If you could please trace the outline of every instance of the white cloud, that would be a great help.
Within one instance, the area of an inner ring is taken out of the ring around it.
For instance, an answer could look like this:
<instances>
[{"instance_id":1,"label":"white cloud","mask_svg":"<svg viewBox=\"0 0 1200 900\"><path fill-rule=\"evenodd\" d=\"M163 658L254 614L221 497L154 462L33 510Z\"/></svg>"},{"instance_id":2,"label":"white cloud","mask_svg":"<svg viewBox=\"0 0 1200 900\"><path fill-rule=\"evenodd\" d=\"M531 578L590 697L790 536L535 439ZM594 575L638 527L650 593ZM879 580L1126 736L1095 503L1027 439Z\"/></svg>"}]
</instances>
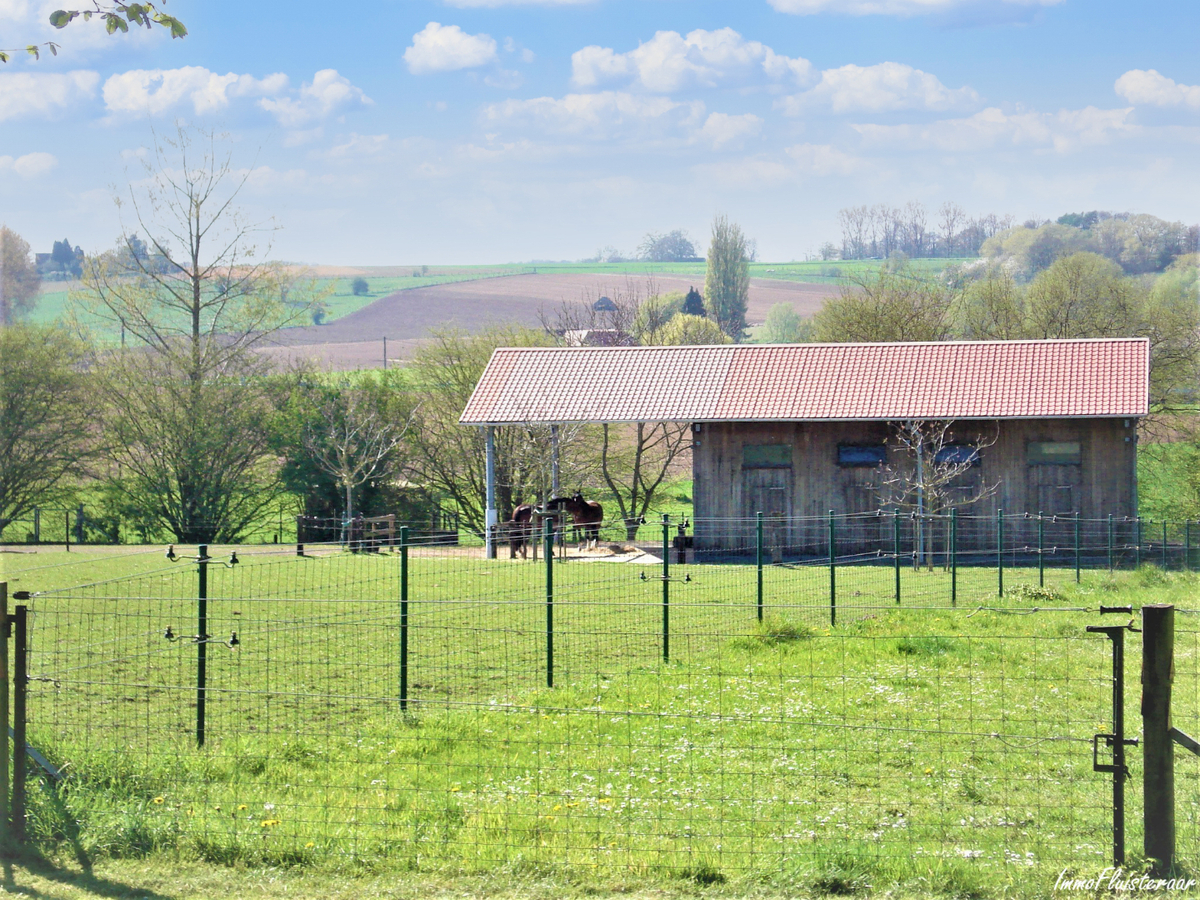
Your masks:
<instances>
[{"instance_id":1,"label":"white cloud","mask_svg":"<svg viewBox=\"0 0 1200 900\"><path fill-rule=\"evenodd\" d=\"M0 173L11 170L24 179L31 179L50 172L57 164L58 160L54 155L43 152L34 152L19 157L5 156L0 156Z\"/></svg>"},{"instance_id":2,"label":"white cloud","mask_svg":"<svg viewBox=\"0 0 1200 900\"><path fill-rule=\"evenodd\" d=\"M648 90L667 93L690 87L714 87L730 81L749 81L765 78L772 81L792 80L803 84L810 78L812 67L808 60L783 56L758 41L748 41L730 27L713 31L696 29L684 36L674 31L658 31L653 38L628 53L617 53L613 49L594 45L583 48L572 55L572 83L578 87L589 88L611 80L632 80Z\"/></svg>"},{"instance_id":3,"label":"white cloud","mask_svg":"<svg viewBox=\"0 0 1200 900\"><path fill-rule=\"evenodd\" d=\"M835 175L849 175L865 167L865 162L830 145L817 145L805 143L787 148L785 152L795 161L799 170L805 174L822 176Z\"/></svg>"},{"instance_id":4,"label":"white cloud","mask_svg":"<svg viewBox=\"0 0 1200 900\"><path fill-rule=\"evenodd\" d=\"M965 118L943 120L925 125L904 125L888 126L868 124L852 126L867 143L894 148L934 149L951 152L968 152L1003 147L1048 147L1060 152L1067 152L1080 146L1106 143L1118 136L1136 133L1139 127L1128 122L1133 108L1102 110L1090 106L1079 110L1062 110L1057 113L1020 112L1006 113L998 108L989 108Z\"/></svg>"},{"instance_id":5,"label":"white cloud","mask_svg":"<svg viewBox=\"0 0 1200 900\"><path fill-rule=\"evenodd\" d=\"M234 97L274 95L287 88L288 77L278 72L259 80L250 75L230 73L219 75L203 67L189 66L176 69L132 70L108 77L103 88L104 103L110 112L132 114L160 114L182 103L190 102L197 115L225 110Z\"/></svg>"},{"instance_id":6,"label":"white cloud","mask_svg":"<svg viewBox=\"0 0 1200 900\"><path fill-rule=\"evenodd\" d=\"M46 116L69 106L78 100L94 96L100 79L99 73L93 71L79 70L65 73L0 73L0 121L27 116Z\"/></svg>"},{"instance_id":7,"label":"white cloud","mask_svg":"<svg viewBox=\"0 0 1200 900\"><path fill-rule=\"evenodd\" d=\"M779 12L808 15L830 12L851 15L885 15L908 16L952 11L958 8L978 5L978 0L769 0L770 5ZM990 5L1001 7L1036 7L1056 5L1064 0L990 0Z\"/></svg>"},{"instance_id":8,"label":"white cloud","mask_svg":"<svg viewBox=\"0 0 1200 900\"><path fill-rule=\"evenodd\" d=\"M443 26L436 22L429 22L425 28L413 36L413 44L405 50L404 58L410 72L417 75L479 67L497 60L497 42L486 34L469 35L456 25Z\"/></svg>"},{"instance_id":9,"label":"white cloud","mask_svg":"<svg viewBox=\"0 0 1200 900\"><path fill-rule=\"evenodd\" d=\"M545 130L569 134L614 137L630 131L642 131L648 128L696 128L706 110L702 101L680 102L661 97L647 97L612 91L589 94L569 94L560 99L545 97L526 100L509 100L490 105L484 109L484 121L496 124L527 124L541 127Z\"/></svg>"},{"instance_id":10,"label":"white cloud","mask_svg":"<svg viewBox=\"0 0 1200 900\"><path fill-rule=\"evenodd\" d=\"M819 83L810 90L783 99L779 104L787 115L799 115L809 108L820 107L829 108L835 113L858 112L880 112L913 109L944 111L977 104L980 98L974 90L968 87L953 89L947 87L934 75L901 63L885 62L867 67L849 65L822 71Z\"/></svg>"},{"instance_id":11,"label":"white cloud","mask_svg":"<svg viewBox=\"0 0 1200 900\"><path fill-rule=\"evenodd\" d=\"M720 148L730 144L737 144L759 133L764 121L754 114L734 115L719 113L711 113L697 134L697 139L709 143L715 148Z\"/></svg>"},{"instance_id":12,"label":"white cloud","mask_svg":"<svg viewBox=\"0 0 1200 900\"><path fill-rule=\"evenodd\" d=\"M350 106L373 105L373 101L361 90L334 69L324 69L315 73L312 82L304 83L295 98L261 99L258 106L274 115L282 126L293 129L298 128Z\"/></svg>"},{"instance_id":13,"label":"white cloud","mask_svg":"<svg viewBox=\"0 0 1200 900\"><path fill-rule=\"evenodd\" d=\"M1138 105L1145 105L1165 107L1184 106L1200 111L1200 86L1191 86L1178 83L1153 69L1147 70L1134 69L1125 73L1117 79L1114 86L1117 94L1129 102Z\"/></svg>"},{"instance_id":14,"label":"white cloud","mask_svg":"<svg viewBox=\"0 0 1200 900\"><path fill-rule=\"evenodd\" d=\"M334 146L325 155L330 158L341 158L371 156L377 155L388 145L389 139L388 134L374 135L360 135L352 132L343 142Z\"/></svg>"}]
</instances>

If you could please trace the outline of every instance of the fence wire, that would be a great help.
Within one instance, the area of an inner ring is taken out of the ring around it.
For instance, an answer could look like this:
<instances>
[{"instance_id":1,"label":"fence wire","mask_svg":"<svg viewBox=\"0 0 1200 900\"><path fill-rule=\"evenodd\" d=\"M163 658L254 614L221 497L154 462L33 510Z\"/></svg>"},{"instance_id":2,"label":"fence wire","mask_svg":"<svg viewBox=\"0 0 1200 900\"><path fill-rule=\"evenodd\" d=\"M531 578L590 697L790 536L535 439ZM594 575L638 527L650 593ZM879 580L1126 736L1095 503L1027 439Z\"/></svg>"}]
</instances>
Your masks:
<instances>
[{"instance_id":1,"label":"fence wire","mask_svg":"<svg viewBox=\"0 0 1200 900\"><path fill-rule=\"evenodd\" d=\"M151 570L63 589L32 590L29 742L68 773L62 807L31 793L30 832L48 842L75 828L85 848L121 855L180 848L217 862L385 864L436 872L573 872L616 876L762 880L867 879L936 871L968 880L976 874L1100 869L1108 860L1112 823L1109 779L1092 771L1091 736L1110 730L1112 677L1108 643L1083 629L1096 621L1099 599L1069 604L1049 588L1075 583L1074 542L1068 567L1047 567L1015 520L1005 545L1008 589L1000 593L997 567L934 554L918 522L888 515L833 522L821 518L778 524L792 537L770 544L773 522L696 522L692 548L676 524L643 526L635 542L620 532L594 550L556 547L549 563L539 535L539 559L487 559L481 549L408 543L396 552L345 553L336 542L305 546L304 553L216 549L202 562L190 548ZM1195 637L1181 633L1178 693L1192 695L1183 717L1196 717ZM1199 852L1196 803L1181 812L1181 856ZM1131 795L1127 816L1130 847L1140 846L1140 800ZM705 529L729 537L720 552L702 546ZM1081 568L1082 590L1108 573ZM1128 704L1136 700L1136 678L1128 677Z\"/></svg>"}]
</instances>

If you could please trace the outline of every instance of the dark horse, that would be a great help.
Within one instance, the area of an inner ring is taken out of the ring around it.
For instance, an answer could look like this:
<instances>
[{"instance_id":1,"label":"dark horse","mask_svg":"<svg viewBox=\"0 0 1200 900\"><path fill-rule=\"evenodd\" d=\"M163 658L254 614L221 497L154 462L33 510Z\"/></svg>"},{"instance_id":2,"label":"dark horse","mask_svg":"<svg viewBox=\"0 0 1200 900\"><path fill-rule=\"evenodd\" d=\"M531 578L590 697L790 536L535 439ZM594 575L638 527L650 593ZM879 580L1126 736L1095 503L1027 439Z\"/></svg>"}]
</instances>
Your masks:
<instances>
[{"instance_id":1,"label":"dark horse","mask_svg":"<svg viewBox=\"0 0 1200 900\"><path fill-rule=\"evenodd\" d=\"M510 559L515 559L519 551L522 559L527 558L528 545L532 545L535 539L534 528L534 506L530 504L521 504L514 509L511 519L502 526L508 537L510 548Z\"/></svg>"},{"instance_id":2,"label":"dark horse","mask_svg":"<svg viewBox=\"0 0 1200 900\"><path fill-rule=\"evenodd\" d=\"M579 491L571 497L556 497L547 502L546 507L547 511L563 511L571 515L577 534L581 534L580 543L586 541L589 549L593 549L598 545L600 526L603 520L603 507L599 502L585 500Z\"/></svg>"}]
</instances>

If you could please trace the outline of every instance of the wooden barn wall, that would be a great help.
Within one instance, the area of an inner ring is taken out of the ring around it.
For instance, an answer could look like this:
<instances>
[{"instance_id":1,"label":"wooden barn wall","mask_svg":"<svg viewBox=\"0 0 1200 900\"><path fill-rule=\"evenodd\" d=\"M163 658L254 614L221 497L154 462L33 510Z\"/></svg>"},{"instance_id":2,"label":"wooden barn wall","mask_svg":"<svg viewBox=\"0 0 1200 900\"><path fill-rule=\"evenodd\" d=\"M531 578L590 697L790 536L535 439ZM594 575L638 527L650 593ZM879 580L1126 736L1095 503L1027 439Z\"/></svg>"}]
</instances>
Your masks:
<instances>
[{"instance_id":1,"label":"wooden barn wall","mask_svg":"<svg viewBox=\"0 0 1200 900\"><path fill-rule=\"evenodd\" d=\"M880 507L875 485L878 469L840 467L837 463L838 444L887 444L890 430L885 422L841 422L837 423L704 423L693 434L694 515L698 519L744 519L759 511L791 518L872 511ZM995 442L981 449L981 465L974 471L982 484L999 484L993 495L960 510L960 515L994 516L998 507L1009 513L1078 513L1085 518L1136 515L1136 421L1131 419L1064 419L1056 420L1005 420L997 422L963 422L952 429L956 443ZM1079 466L1028 465L1028 442L1080 442L1082 454ZM743 468L743 448L747 445L785 444L792 448L791 467ZM697 548L739 546L751 539L745 525L697 525ZM965 522L960 537L965 547L973 543L973 530L982 541L985 529ZM775 536L783 544L808 543L808 536L788 533ZM876 536L866 531L860 536L869 543Z\"/></svg>"}]
</instances>

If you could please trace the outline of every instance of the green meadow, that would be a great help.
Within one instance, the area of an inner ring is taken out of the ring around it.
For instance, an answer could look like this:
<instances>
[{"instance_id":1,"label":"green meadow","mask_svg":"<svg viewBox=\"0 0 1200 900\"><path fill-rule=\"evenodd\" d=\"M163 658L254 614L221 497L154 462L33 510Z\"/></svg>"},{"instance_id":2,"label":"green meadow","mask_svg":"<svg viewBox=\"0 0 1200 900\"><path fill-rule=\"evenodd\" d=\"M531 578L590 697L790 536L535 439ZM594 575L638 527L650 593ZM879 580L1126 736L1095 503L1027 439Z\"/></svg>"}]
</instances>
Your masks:
<instances>
[{"instance_id":1,"label":"green meadow","mask_svg":"<svg viewBox=\"0 0 1200 900\"><path fill-rule=\"evenodd\" d=\"M1198 577L1151 568L1115 573L1050 569L1043 588L1034 569L1010 569L1000 598L994 569L960 569L957 608L950 608L948 573L902 568L900 606L889 566L840 566L836 574L838 624L832 626L826 566L765 566L762 621L757 616L757 570L752 564L671 565L667 584L668 646L664 660L662 561L650 555L554 563L552 627L548 627L546 562L482 559L477 550L416 548L408 554L407 680L401 674L401 562L398 554L354 555L326 547L305 558L270 548L214 548L207 573L205 744L197 748L198 571L193 549L176 548L178 560L116 548L0 556L10 591L31 591L30 741L69 776L57 790L30 789L30 832L42 848L105 858L197 860L237 867L550 880L566 891L681 886L717 890L998 897L1048 895L1060 870L1088 872L1106 865L1111 839L1110 779L1092 771L1090 738L1112 726L1109 642L1085 631L1104 606L1168 601L1195 610ZM1196 620L1180 613L1175 723L1198 732ZM1200 809L1189 798L1180 804L1180 849L1190 863L1200 845ZM1136 733L1138 636L1130 632L1125 705ZM1129 789L1130 851L1140 848L1139 789ZM1136 785L1140 756L1129 755Z\"/></svg>"}]
</instances>

